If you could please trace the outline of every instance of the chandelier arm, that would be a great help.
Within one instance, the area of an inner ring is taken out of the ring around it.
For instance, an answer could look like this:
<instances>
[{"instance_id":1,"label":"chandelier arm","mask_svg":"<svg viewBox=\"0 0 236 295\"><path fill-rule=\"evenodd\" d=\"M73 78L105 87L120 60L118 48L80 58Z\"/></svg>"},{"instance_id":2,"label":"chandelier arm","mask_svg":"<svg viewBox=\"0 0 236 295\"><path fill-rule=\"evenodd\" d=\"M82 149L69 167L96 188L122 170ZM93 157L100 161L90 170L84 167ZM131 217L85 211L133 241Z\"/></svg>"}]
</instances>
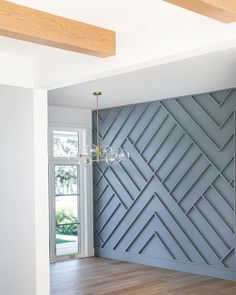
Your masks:
<instances>
[{"instance_id":1,"label":"chandelier arm","mask_svg":"<svg viewBox=\"0 0 236 295\"><path fill-rule=\"evenodd\" d=\"M86 154L79 154L80 159L81 157L85 157L89 155Z\"/></svg>"}]
</instances>

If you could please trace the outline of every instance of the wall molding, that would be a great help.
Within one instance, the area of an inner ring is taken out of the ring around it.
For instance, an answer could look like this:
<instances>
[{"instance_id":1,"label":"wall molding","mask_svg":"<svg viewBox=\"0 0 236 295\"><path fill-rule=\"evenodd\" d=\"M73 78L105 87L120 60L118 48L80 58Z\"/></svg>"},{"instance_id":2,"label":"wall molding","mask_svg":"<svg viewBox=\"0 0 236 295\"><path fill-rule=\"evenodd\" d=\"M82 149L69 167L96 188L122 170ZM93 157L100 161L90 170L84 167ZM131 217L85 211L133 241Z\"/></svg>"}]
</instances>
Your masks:
<instances>
[{"instance_id":1,"label":"wall molding","mask_svg":"<svg viewBox=\"0 0 236 295\"><path fill-rule=\"evenodd\" d=\"M94 185L94 222L96 254L105 257L142 263L162 267L212 276L235 280L236 262L235 206L236 202L235 185L235 125L236 89L228 89L220 91L153 102L100 110L100 135L102 143L110 145L115 149L120 146L129 151L131 155L129 162L110 167L103 163L93 165Z\"/></svg>"},{"instance_id":2,"label":"wall molding","mask_svg":"<svg viewBox=\"0 0 236 295\"><path fill-rule=\"evenodd\" d=\"M129 262L138 263L145 265L163 268L168 269L202 275L206 275L206 271L205 266L200 265L192 263L185 263L173 261L151 258L147 256L128 254L124 253L100 248L95 248L95 255L101 257L105 258L125 261ZM209 267L208 271L207 276L236 281L236 270L231 270L212 267Z\"/></svg>"}]
</instances>

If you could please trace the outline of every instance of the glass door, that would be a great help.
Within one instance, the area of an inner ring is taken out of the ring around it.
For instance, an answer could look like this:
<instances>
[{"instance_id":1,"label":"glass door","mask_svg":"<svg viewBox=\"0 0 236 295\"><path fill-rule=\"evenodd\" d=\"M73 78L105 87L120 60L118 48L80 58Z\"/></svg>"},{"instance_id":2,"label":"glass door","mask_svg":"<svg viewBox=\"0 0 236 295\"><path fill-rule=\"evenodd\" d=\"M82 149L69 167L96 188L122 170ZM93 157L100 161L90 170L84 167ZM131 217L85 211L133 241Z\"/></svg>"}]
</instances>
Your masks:
<instances>
[{"instance_id":1,"label":"glass door","mask_svg":"<svg viewBox=\"0 0 236 295\"><path fill-rule=\"evenodd\" d=\"M78 166L74 165L55 165L54 173L55 185L55 224L56 252L56 256L60 256L76 254L79 252L79 206L78 181Z\"/></svg>"},{"instance_id":2,"label":"glass door","mask_svg":"<svg viewBox=\"0 0 236 295\"><path fill-rule=\"evenodd\" d=\"M77 160L79 141L79 132L58 130L52 130L50 134L50 139L49 176L50 213L50 257L52 261L71 258L76 256L81 252L80 225L80 189L79 185L80 181L79 168Z\"/></svg>"}]
</instances>

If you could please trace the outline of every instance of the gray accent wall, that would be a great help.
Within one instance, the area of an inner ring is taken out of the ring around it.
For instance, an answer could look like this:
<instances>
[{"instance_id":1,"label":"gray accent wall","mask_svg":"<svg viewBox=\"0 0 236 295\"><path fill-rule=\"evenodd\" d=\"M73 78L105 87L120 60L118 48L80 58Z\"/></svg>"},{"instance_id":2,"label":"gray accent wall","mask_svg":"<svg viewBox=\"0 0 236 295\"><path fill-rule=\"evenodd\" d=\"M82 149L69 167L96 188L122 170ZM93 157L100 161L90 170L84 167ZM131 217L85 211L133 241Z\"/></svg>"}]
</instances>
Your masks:
<instances>
[{"instance_id":1,"label":"gray accent wall","mask_svg":"<svg viewBox=\"0 0 236 295\"><path fill-rule=\"evenodd\" d=\"M110 145L115 149L121 146L130 153L130 161L110 167L104 163L94 165L93 169L94 179L94 208L95 252L97 256L134 262L188 272L236 280L236 261L235 248L236 244L235 191L235 124L236 90L232 89L215 92L108 109L100 110L100 135L102 143ZM93 123L93 130L95 135L96 127Z\"/></svg>"}]
</instances>

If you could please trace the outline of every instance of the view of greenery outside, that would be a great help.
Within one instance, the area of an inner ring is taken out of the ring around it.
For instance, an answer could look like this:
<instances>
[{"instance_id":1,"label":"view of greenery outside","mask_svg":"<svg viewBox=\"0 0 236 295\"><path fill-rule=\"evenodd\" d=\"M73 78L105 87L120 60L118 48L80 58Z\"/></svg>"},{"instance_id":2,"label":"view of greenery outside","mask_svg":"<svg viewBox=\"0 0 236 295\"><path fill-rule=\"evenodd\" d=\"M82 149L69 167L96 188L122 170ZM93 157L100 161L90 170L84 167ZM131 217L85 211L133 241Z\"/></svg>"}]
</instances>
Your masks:
<instances>
[{"instance_id":1,"label":"view of greenery outside","mask_svg":"<svg viewBox=\"0 0 236 295\"><path fill-rule=\"evenodd\" d=\"M53 156L56 157L77 157L78 155L78 136L77 132L68 132L54 131L53 134Z\"/></svg>"},{"instance_id":2,"label":"view of greenery outside","mask_svg":"<svg viewBox=\"0 0 236 295\"><path fill-rule=\"evenodd\" d=\"M55 192L57 197L56 218L56 234L60 235L56 242L58 244L71 242L69 240L63 239L63 235L70 236L78 236L77 217L77 208L75 208L75 204L68 200L64 209L63 204L64 206L63 199L70 195L77 195L77 177L78 179L77 170L77 165L56 165L55 168ZM54 157L77 157L78 149L78 136L77 132L67 132L55 131L53 135L53 151Z\"/></svg>"},{"instance_id":3,"label":"view of greenery outside","mask_svg":"<svg viewBox=\"0 0 236 295\"><path fill-rule=\"evenodd\" d=\"M77 236L77 232L78 232L77 228L77 224L73 224L73 223L77 223L77 219L73 212L71 211L66 211L65 209L61 209L56 212L56 225L57 223L56 232L57 234L66 235L72 235Z\"/></svg>"},{"instance_id":4,"label":"view of greenery outside","mask_svg":"<svg viewBox=\"0 0 236 295\"><path fill-rule=\"evenodd\" d=\"M77 166L75 165L59 165L55 167L55 187L56 195L70 195L77 194Z\"/></svg>"}]
</instances>

